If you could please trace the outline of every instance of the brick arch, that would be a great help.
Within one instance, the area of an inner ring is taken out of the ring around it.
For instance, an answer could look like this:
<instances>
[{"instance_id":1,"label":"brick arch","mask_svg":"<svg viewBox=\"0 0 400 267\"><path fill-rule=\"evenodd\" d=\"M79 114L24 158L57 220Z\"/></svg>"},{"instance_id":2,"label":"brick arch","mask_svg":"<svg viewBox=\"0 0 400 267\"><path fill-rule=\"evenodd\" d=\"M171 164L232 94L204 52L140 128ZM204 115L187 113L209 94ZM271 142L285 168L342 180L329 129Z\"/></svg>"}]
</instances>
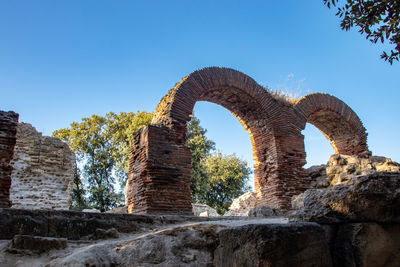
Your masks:
<instances>
[{"instance_id":1,"label":"brick arch","mask_svg":"<svg viewBox=\"0 0 400 267\"><path fill-rule=\"evenodd\" d=\"M205 101L221 105L231 112L239 121L249 134L252 145L255 164L254 163L255 189L260 194L260 184L264 184L269 172L273 171L273 166L266 166L268 162L277 161L277 153L275 145L274 130L273 124L280 121L280 112L281 106L264 88L259 85L250 77L238 71L228 68L210 67L198 70L185 77L171 89L168 93L160 102L155 110L152 125L163 125L172 129L176 134L176 138L183 141L185 140L186 124L190 119L195 103L199 101ZM273 114L274 120L272 120L270 114Z\"/></svg>"},{"instance_id":2,"label":"brick arch","mask_svg":"<svg viewBox=\"0 0 400 267\"><path fill-rule=\"evenodd\" d=\"M142 129L136 137L137 145L133 147L130 176L128 183L128 210L132 212L161 213L166 212L179 213L177 212L189 213L191 197L190 192L190 153L185 144L186 125L189 120L196 102L201 101L211 102L222 106L229 110L239 121L249 133L253 148L255 189L261 199L265 200L270 206L278 206L287 205L288 200L280 197L283 191L291 193L294 189L290 187L284 188L283 181L279 181L280 177L286 176L287 169L284 162L289 160L281 156L282 143L275 136L281 136L282 126L287 119L282 111L284 107L263 88L247 75L233 69L213 67L196 71L185 77L170 90L162 99L155 110L152 123L149 127ZM147 146L145 154L140 155L142 146ZM160 198L156 192L165 192L165 196ZM172 207L165 203L175 203ZM144 180L157 182L145 183ZM146 159L141 159L146 154Z\"/></svg>"},{"instance_id":3,"label":"brick arch","mask_svg":"<svg viewBox=\"0 0 400 267\"><path fill-rule=\"evenodd\" d=\"M184 78L173 87L162 99L155 110L152 122L153 125L164 125L168 127L179 127L186 124L190 119L194 106L197 101L205 101L212 102L225 107L235 115L239 114L241 110L247 109L252 105L256 105L256 109L269 119L271 124L280 121L280 115L278 111L282 108L277 101L261 86L255 82L252 78L238 71L229 68L209 67L195 71ZM248 102L240 107L235 106L237 103L242 104ZM242 97L246 99L239 99Z\"/></svg>"},{"instance_id":4,"label":"brick arch","mask_svg":"<svg viewBox=\"0 0 400 267\"><path fill-rule=\"evenodd\" d=\"M363 156L370 155L366 143L367 136L365 130L356 114L345 104L335 97L325 94L311 94L300 99L294 104L284 100L275 98L248 76L232 69L212 67L196 71L185 77L163 97L155 110L152 124L135 133L130 160L129 175L127 184L126 197L129 212L144 213L192 213L190 185L191 181L191 162L190 151L185 145L186 124L189 120L196 102L206 101L218 104L229 110L240 122L249 133L253 148L254 157L255 188L261 204L290 210L292 196L301 193L309 187L310 182L303 168L305 162L304 137L301 133L307 122L314 124L331 140L335 150L340 153Z\"/></svg>"},{"instance_id":5,"label":"brick arch","mask_svg":"<svg viewBox=\"0 0 400 267\"><path fill-rule=\"evenodd\" d=\"M356 155L362 157L366 157L371 155L367 145L367 133L361 121L355 112L341 100L329 94L318 93L314 93L305 96L298 100L294 108L301 114L302 120L302 131L305 127L307 121L319 129L326 137L330 141L335 153L338 153L348 155Z\"/></svg>"}]
</instances>

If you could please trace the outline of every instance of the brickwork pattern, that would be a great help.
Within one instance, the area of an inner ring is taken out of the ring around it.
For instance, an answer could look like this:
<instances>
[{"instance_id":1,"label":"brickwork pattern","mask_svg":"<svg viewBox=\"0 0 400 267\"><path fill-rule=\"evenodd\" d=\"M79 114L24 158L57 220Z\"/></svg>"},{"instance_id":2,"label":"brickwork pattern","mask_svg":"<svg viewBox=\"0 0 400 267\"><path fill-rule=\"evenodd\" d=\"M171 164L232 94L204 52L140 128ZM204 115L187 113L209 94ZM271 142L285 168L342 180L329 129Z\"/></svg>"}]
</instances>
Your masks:
<instances>
[{"instance_id":1,"label":"brickwork pattern","mask_svg":"<svg viewBox=\"0 0 400 267\"><path fill-rule=\"evenodd\" d=\"M14 148L14 155L11 163L13 167L11 176L12 180L10 192L10 199L12 203L12 208L33 209L47 209L68 210L71 203L71 194L73 183L74 168L75 160L74 153L69 149L68 145L57 138L44 136L35 129L32 125L25 123L19 123L18 128L16 144Z\"/></svg>"},{"instance_id":2,"label":"brickwork pattern","mask_svg":"<svg viewBox=\"0 0 400 267\"><path fill-rule=\"evenodd\" d=\"M135 142L132 148L127 194L129 212L150 213L191 213L190 197L190 154L185 145L186 124L190 119L196 101L207 101L223 106L233 114L248 132L253 146L255 189L261 204L289 210L292 196L301 193L309 187L310 182L303 168L306 156L304 149L304 137L301 133L307 122L312 123L325 134L337 151L344 154L355 154L359 156L366 156L370 154L366 142L367 135L357 115L345 104L335 97L324 94L312 94L300 99L294 104L276 99L267 91L248 76L232 69L212 67L196 71L185 77L163 97L155 110L152 125L142 129L135 135Z\"/></svg>"},{"instance_id":3,"label":"brickwork pattern","mask_svg":"<svg viewBox=\"0 0 400 267\"><path fill-rule=\"evenodd\" d=\"M0 111L0 208L7 208L11 206L9 199L11 180L11 175L12 167L10 163L13 156L14 146L16 142L18 119L19 115L17 113Z\"/></svg>"}]
</instances>

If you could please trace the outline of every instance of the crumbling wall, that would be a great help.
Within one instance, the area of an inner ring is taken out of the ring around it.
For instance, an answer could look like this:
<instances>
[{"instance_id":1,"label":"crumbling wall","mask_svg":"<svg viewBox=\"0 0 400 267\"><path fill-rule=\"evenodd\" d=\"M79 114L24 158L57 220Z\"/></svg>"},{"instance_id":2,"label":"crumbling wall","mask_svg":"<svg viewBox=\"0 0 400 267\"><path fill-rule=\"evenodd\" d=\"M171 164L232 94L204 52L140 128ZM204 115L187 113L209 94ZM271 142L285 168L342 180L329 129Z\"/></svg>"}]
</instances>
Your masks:
<instances>
[{"instance_id":1,"label":"crumbling wall","mask_svg":"<svg viewBox=\"0 0 400 267\"><path fill-rule=\"evenodd\" d=\"M74 155L67 145L57 138L44 136L35 129L32 125L25 123L20 123L18 126L17 140L14 150L14 156L12 162L13 170L11 175L12 179L10 194L10 198L12 203L12 208L37 209L69 209L71 202L71 194L73 182L74 168L75 160Z\"/></svg>"},{"instance_id":2,"label":"crumbling wall","mask_svg":"<svg viewBox=\"0 0 400 267\"><path fill-rule=\"evenodd\" d=\"M13 156L14 146L16 142L17 127L18 123L18 119L19 115L17 113L0 111L0 208L8 208L10 205L9 198L9 194L11 182L11 175L12 167L10 163Z\"/></svg>"}]
</instances>

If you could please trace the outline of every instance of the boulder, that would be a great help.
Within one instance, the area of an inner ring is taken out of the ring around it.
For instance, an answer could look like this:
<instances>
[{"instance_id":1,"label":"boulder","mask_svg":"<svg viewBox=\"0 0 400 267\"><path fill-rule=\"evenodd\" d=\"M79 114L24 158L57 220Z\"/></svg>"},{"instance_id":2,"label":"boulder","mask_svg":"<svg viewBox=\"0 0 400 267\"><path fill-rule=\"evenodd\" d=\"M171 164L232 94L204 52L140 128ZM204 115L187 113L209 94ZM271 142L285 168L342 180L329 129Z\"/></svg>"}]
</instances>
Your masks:
<instances>
[{"instance_id":1,"label":"boulder","mask_svg":"<svg viewBox=\"0 0 400 267\"><path fill-rule=\"evenodd\" d=\"M102 211L95 209L83 209L82 212L93 213L99 213Z\"/></svg>"},{"instance_id":2,"label":"boulder","mask_svg":"<svg viewBox=\"0 0 400 267\"><path fill-rule=\"evenodd\" d=\"M281 209L274 208L267 206L258 206L249 210L248 215L250 217L268 217L281 216L282 214L283 213L279 210Z\"/></svg>"},{"instance_id":3,"label":"boulder","mask_svg":"<svg viewBox=\"0 0 400 267\"><path fill-rule=\"evenodd\" d=\"M235 199L234 200L229 208L228 212L225 213L224 216L248 216L250 210L255 207L259 204L259 200L255 192L248 192L244 194Z\"/></svg>"},{"instance_id":4,"label":"boulder","mask_svg":"<svg viewBox=\"0 0 400 267\"><path fill-rule=\"evenodd\" d=\"M209 217L220 216L215 209L205 204L192 203L193 212L194 216Z\"/></svg>"},{"instance_id":5,"label":"boulder","mask_svg":"<svg viewBox=\"0 0 400 267\"><path fill-rule=\"evenodd\" d=\"M321 223L363 222L400 222L400 174L387 172L376 172L371 174L362 176L356 176L347 182L330 187L324 190L313 189L307 190L295 201L294 206L300 209L291 214L290 221L311 221Z\"/></svg>"},{"instance_id":6,"label":"boulder","mask_svg":"<svg viewBox=\"0 0 400 267\"><path fill-rule=\"evenodd\" d=\"M213 252L218 244L218 236L217 231L220 226L214 225L198 224L200 225L179 226L156 232L139 235L132 239L121 241L115 241L91 246L85 249L79 250L72 254L62 258L53 259L47 266L212 266Z\"/></svg>"},{"instance_id":7,"label":"boulder","mask_svg":"<svg viewBox=\"0 0 400 267\"><path fill-rule=\"evenodd\" d=\"M119 233L118 232L115 228L107 229L108 230L99 228L95 230L95 231L92 235L88 236L88 239L96 240L103 239L117 238L119 237Z\"/></svg>"},{"instance_id":8,"label":"boulder","mask_svg":"<svg viewBox=\"0 0 400 267\"><path fill-rule=\"evenodd\" d=\"M329 239L334 266L356 266L369 267L382 266L391 267L399 266L400 260L400 224L388 224L366 223L356 223L352 224L346 224L330 226L328 231L336 233Z\"/></svg>"},{"instance_id":9,"label":"boulder","mask_svg":"<svg viewBox=\"0 0 400 267\"><path fill-rule=\"evenodd\" d=\"M123 213L128 213L127 208L127 206L123 206L121 207L117 207L107 211L104 213L120 213L125 214Z\"/></svg>"},{"instance_id":10,"label":"boulder","mask_svg":"<svg viewBox=\"0 0 400 267\"><path fill-rule=\"evenodd\" d=\"M277 266L284 267L295 266L299 267L304 266L332 266L328 245L322 227L314 223L297 223L295 224L254 224L231 228L223 229L219 232L219 245L214 254L214 266Z\"/></svg>"},{"instance_id":11,"label":"boulder","mask_svg":"<svg viewBox=\"0 0 400 267\"><path fill-rule=\"evenodd\" d=\"M307 169L306 170L307 174L311 181L310 188L327 188L327 187L345 183L350 180L355 176L371 174L377 172L389 172L400 173L400 164L393 161L389 158L377 156L373 156L368 158L360 158L356 156L343 155L339 154L334 154L329 159L326 165L313 166Z\"/></svg>"},{"instance_id":12,"label":"boulder","mask_svg":"<svg viewBox=\"0 0 400 267\"><path fill-rule=\"evenodd\" d=\"M12 240L7 249L7 251L11 253L26 254L30 255L31 254L40 254L49 251L53 249L65 249L67 246L67 239L63 238L56 238L36 236L24 235L15 235Z\"/></svg>"},{"instance_id":13,"label":"boulder","mask_svg":"<svg viewBox=\"0 0 400 267\"><path fill-rule=\"evenodd\" d=\"M310 188L325 188L329 186L329 181L328 177L326 173L326 165L319 165L317 166L312 166L306 169L307 176L310 177L311 182L310 186L312 187Z\"/></svg>"}]
</instances>

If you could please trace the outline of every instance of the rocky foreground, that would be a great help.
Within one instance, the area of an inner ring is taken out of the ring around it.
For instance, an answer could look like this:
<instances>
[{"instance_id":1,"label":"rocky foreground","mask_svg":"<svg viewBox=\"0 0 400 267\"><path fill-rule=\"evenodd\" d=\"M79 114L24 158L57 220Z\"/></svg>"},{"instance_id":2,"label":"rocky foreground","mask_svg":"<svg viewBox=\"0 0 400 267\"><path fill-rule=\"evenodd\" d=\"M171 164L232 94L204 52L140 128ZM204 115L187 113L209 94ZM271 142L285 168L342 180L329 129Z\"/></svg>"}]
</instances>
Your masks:
<instances>
[{"instance_id":1,"label":"rocky foreground","mask_svg":"<svg viewBox=\"0 0 400 267\"><path fill-rule=\"evenodd\" d=\"M0 209L0 266L223 266L400 266L400 165L385 158L360 159L346 156L336 155L331 157L327 166L310 168L309 172L312 188L293 198L293 211L282 212L272 207L257 206L258 202L255 193L248 193L236 200L227 216L217 216L211 208L201 205L194 205L195 216L170 215L164 216L117 213L98 213L63 211Z\"/></svg>"}]
</instances>

